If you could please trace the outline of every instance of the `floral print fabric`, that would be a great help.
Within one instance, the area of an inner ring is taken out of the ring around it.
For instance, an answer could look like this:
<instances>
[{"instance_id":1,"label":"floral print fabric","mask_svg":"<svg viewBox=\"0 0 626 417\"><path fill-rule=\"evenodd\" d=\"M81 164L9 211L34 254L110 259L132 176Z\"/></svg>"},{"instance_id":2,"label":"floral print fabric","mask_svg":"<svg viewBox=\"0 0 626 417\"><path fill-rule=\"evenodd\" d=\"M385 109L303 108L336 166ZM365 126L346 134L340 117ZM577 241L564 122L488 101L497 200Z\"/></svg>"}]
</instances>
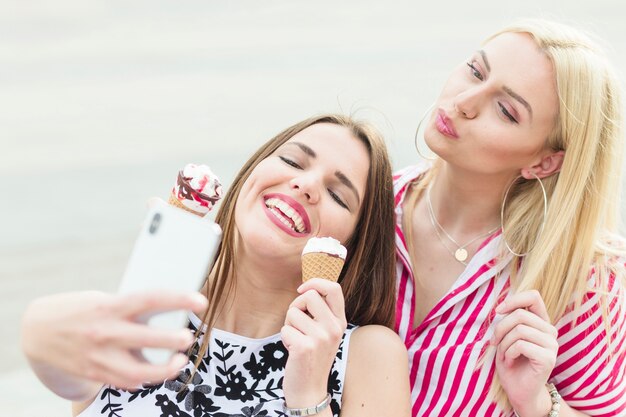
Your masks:
<instances>
[{"instance_id":1,"label":"floral print fabric","mask_svg":"<svg viewBox=\"0 0 626 417\"><path fill-rule=\"evenodd\" d=\"M282 407L284 399L282 388L284 371L288 356L279 334L262 339L251 339L216 329L212 329L209 351L202 359L196 373L192 374L204 333L200 334L192 348L189 362L181 371L177 378L154 385L145 385L135 390L128 391L109 386L103 387L94 401L80 416L133 417L155 416L164 417L226 417L283 416ZM328 380L328 392L332 395L331 408L334 416L339 417L350 333L356 326L349 326L344 335ZM190 329L194 331L200 326L200 320L193 315L190 319Z\"/></svg>"}]
</instances>

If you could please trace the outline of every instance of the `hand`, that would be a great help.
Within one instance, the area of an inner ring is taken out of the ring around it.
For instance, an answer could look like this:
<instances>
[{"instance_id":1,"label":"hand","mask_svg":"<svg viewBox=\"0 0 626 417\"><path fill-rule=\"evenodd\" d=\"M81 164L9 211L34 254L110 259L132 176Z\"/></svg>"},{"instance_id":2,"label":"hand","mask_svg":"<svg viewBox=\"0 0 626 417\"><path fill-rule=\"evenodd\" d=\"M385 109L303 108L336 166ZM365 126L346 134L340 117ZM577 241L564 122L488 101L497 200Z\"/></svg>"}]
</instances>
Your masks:
<instances>
[{"instance_id":1,"label":"hand","mask_svg":"<svg viewBox=\"0 0 626 417\"><path fill-rule=\"evenodd\" d=\"M289 352L283 384L283 389L287 405L293 408L310 407L322 401L327 394L327 384L330 371L344 332L347 326L345 315L343 292L339 284L318 278L307 281L298 288L299 295L291 304L286 316L285 323L281 330L283 343Z\"/></svg>"},{"instance_id":2,"label":"hand","mask_svg":"<svg viewBox=\"0 0 626 417\"><path fill-rule=\"evenodd\" d=\"M193 340L193 335L186 329L171 331L154 329L134 321L137 317L150 312L183 309L199 310L206 308L207 300L198 293L182 294L160 291L138 294L116 295L91 291L59 294L40 298L30 304L24 316L22 326L22 342L23 350L43 382L56 392L64 388L54 389L45 379L54 384L55 380L74 377L130 389L146 381L160 381L174 376L188 360L183 354L174 355L166 365L150 365L134 353L142 347L160 347L178 351L188 348ZM38 370L42 370L48 377L42 376Z\"/></svg>"},{"instance_id":3,"label":"hand","mask_svg":"<svg viewBox=\"0 0 626 417\"><path fill-rule=\"evenodd\" d=\"M533 415L547 415L551 407L551 401L545 385L555 365L559 346L557 340L558 333L555 327L551 325L544 302L537 291L525 291L513 295L496 308L496 313L504 315L500 322L496 325L491 343L497 347L496 360L496 372L511 404L520 416Z\"/></svg>"}]
</instances>

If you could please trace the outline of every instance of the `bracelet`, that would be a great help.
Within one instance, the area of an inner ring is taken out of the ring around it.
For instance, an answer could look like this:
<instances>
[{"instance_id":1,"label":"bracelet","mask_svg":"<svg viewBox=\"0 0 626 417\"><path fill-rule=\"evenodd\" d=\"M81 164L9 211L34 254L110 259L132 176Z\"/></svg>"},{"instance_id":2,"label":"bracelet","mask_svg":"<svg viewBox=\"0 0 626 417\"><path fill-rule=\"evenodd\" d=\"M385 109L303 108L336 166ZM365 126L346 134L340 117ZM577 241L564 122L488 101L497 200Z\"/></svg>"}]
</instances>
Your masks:
<instances>
[{"instance_id":1,"label":"bracelet","mask_svg":"<svg viewBox=\"0 0 626 417\"><path fill-rule=\"evenodd\" d=\"M283 402L283 411L287 416L292 417L307 416L311 416L319 413L325 409L330 405L331 399L331 395L332 394L328 393L324 400L315 406L314 407L300 408L289 408L286 404L286 402Z\"/></svg>"},{"instance_id":2,"label":"bracelet","mask_svg":"<svg viewBox=\"0 0 626 417\"><path fill-rule=\"evenodd\" d=\"M552 405L547 417L559 417L560 405L561 397L553 383L549 383L545 385L548 389L550 396Z\"/></svg>"}]
</instances>

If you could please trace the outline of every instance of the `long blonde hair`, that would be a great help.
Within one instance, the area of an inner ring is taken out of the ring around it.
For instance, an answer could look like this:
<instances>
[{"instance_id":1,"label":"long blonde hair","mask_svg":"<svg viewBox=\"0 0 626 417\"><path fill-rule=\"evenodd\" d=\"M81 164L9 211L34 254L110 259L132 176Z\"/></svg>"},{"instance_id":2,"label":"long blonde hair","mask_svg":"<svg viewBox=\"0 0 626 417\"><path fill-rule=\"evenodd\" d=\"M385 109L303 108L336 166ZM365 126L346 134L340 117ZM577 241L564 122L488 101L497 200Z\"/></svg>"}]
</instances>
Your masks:
<instances>
[{"instance_id":1,"label":"long blonde hair","mask_svg":"<svg viewBox=\"0 0 626 417\"><path fill-rule=\"evenodd\" d=\"M342 115L328 114L307 119L286 129L260 147L240 170L226 194L216 217L216 221L223 229L223 239L207 287L206 295L209 301L209 307L203 319L207 333L198 352L193 352L197 357L194 364L196 370L208 348L209 339L208 335L223 307L223 303L234 286L236 278L235 269L237 251L236 242L235 206L243 185L256 166L297 133L315 124L330 123L348 128L356 139L362 142L367 148L370 160L366 188L355 230L345 245L348 253L345 265L339 279L345 298L346 317L349 323L360 325L378 324L393 328L395 316L395 257L394 204L391 166L382 136L370 125Z\"/></svg>"},{"instance_id":2,"label":"long blonde hair","mask_svg":"<svg viewBox=\"0 0 626 417\"><path fill-rule=\"evenodd\" d=\"M562 317L568 307L578 307L587 292L602 293L602 307L607 341L611 342L608 315L608 283L611 273L624 278L623 268L615 259L626 255L626 248L623 239L617 236L619 225L620 187L622 168L622 115L620 87L612 68L598 47L585 35L576 29L555 22L538 19L523 20L505 28L488 38L486 42L503 33L528 33L553 64L559 100L559 112L553 129L544 146L554 151L565 150L565 155L561 171L543 180L549 204L544 229L540 234L544 208L543 193L537 180L517 179L510 189L503 221L506 226L506 240L513 251L521 254L529 252L521 262L511 261L511 287L516 291L537 290L543 299L552 323ZM436 175L442 161L438 158L430 170L413 184L412 194L407 198L407 211L414 207L420 195ZM490 397L504 409L512 408L495 373L490 390ZM494 348L488 348L479 361L479 366L492 366L487 358L496 353ZM500 259L510 256L504 242L500 249ZM596 278L590 286L590 268L592 264ZM412 241L410 226L405 225L408 242Z\"/></svg>"},{"instance_id":3,"label":"long blonde hair","mask_svg":"<svg viewBox=\"0 0 626 417\"><path fill-rule=\"evenodd\" d=\"M506 240L516 253L525 253L532 249L522 262L512 262L511 269L512 286L517 292L534 289L541 294L553 323L563 315L572 301L578 306L586 292L595 291L607 295L609 275L620 268L614 257L624 255L624 246L615 238L619 225L620 182L622 169L622 117L620 86L611 67L598 46L579 30L554 22L534 19L522 21L506 28L490 37L487 41L503 33L528 33L553 64L560 106L555 126L545 145L553 151L564 150L565 155L561 171L543 180L549 200L549 206L543 232L539 234L540 225L543 220L543 194L536 180L519 180L511 187L504 219L506 226ZM492 395L501 406L510 408L499 382L495 377L491 389ZM602 305L609 342L608 302L604 296ZM589 277L591 264L595 273L595 280L591 288Z\"/></svg>"}]
</instances>

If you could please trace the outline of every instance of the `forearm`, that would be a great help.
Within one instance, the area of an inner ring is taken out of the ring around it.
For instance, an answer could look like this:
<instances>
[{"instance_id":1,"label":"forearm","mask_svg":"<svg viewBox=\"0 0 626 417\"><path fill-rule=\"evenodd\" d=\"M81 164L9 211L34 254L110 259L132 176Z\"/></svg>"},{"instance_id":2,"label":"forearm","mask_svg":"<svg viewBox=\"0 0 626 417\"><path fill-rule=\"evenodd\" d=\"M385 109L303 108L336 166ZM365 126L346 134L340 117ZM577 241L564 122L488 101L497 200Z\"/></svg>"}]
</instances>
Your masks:
<instances>
[{"instance_id":1,"label":"forearm","mask_svg":"<svg viewBox=\"0 0 626 417\"><path fill-rule=\"evenodd\" d=\"M32 369L40 381L49 389L57 395L66 399L77 402L89 400L95 396L102 386L102 383L91 381L70 375L62 371L48 365L31 360L29 360Z\"/></svg>"},{"instance_id":2,"label":"forearm","mask_svg":"<svg viewBox=\"0 0 626 417\"><path fill-rule=\"evenodd\" d=\"M72 375L67 371L53 365L53 361L49 352L54 351L54 342L57 338L45 333L42 329L50 328L42 317L47 317L45 305L41 307L42 301L38 300L30 304L25 313L22 322L22 330L21 339L22 349L34 373L45 386L56 394L68 400L77 401L85 400L96 394L102 384ZM64 338L60 334L58 338Z\"/></svg>"}]
</instances>

